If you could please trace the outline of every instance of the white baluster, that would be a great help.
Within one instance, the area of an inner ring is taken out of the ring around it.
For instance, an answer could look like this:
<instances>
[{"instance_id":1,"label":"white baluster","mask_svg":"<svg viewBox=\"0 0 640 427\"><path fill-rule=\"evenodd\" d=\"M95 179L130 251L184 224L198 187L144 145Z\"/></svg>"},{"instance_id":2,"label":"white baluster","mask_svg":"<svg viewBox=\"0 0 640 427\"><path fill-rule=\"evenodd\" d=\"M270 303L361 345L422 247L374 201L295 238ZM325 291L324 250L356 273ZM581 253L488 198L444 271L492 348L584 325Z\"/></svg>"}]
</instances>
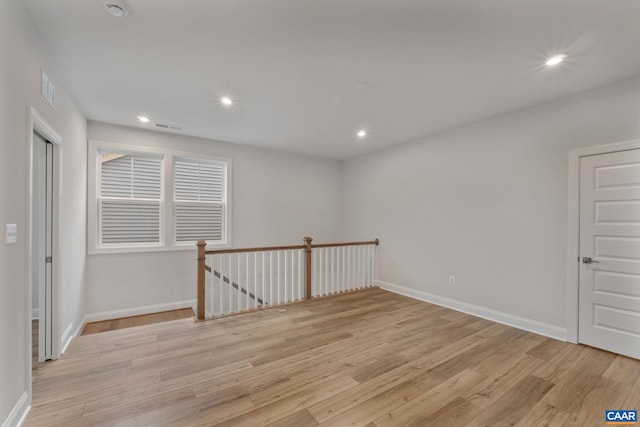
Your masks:
<instances>
[{"instance_id":1,"label":"white baluster","mask_svg":"<svg viewBox=\"0 0 640 427\"><path fill-rule=\"evenodd\" d=\"M287 272L288 265L287 258L288 260L287 251L283 251L284 263L284 303L288 302L288 291L287 293L288 287L288 270Z\"/></svg>"},{"instance_id":2,"label":"white baluster","mask_svg":"<svg viewBox=\"0 0 640 427\"><path fill-rule=\"evenodd\" d=\"M265 274L265 252L262 252L262 302L263 300L262 305L265 306L266 304L265 284L266 279Z\"/></svg>"},{"instance_id":3,"label":"white baluster","mask_svg":"<svg viewBox=\"0 0 640 427\"><path fill-rule=\"evenodd\" d=\"M363 259L363 246L358 246L358 269L359 277L358 281L357 288L362 288L364 284L363 267L364 266Z\"/></svg>"},{"instance_id":4,"label":"white baluster","mask_svg":"<svg viewBox=\"0 0 640 427\"><path fill-rule=\"evenodd\" d=\"M372 279L373 285L376 285L377 277L377 246L373 244L372 265Z\"/></svg>"},{"instance_id":5,"label":"white baluster","mask_svg":"<svg viewBox=\"0 0 640 427\"><path fill-rule=\"evenodd\" d=\"M241 253L237 253L236 255L237 267L237 276L235 280L237 287L238 285L237 294L236 311L241 311L242 309L242 293L240 289L241 275L241 270L242 272L241 265Z\"/></svg>"},{"instance_id":6,"label":"white baluster","mask_svg":"<svg viewBox=\"0 0 640 427\"><path fill-rule=\"evenodd\" d=\"M369 249L369 283L372 287L375 283L374 282L373 263L374 259L374 254L375 246L370 244Z\"/></svg>"},{"instance_id":7,"label":"white baluster","mask_svg":"<svg viewBox=\"0 0 640 427\"><path fill-rule=\"evenodd\" d=\"M222 282L221 284L219 279L218 282L218 314L222 314L223 299L222 298ZM215 255L218 260L218 270L222 276L222 255Z\"/></svg>"},{"instance_id":8,"label":"white baluster","mask_svg":"<svg viewBox=\"0 0 640 427\"><path fill-rule=\"evenodd\" d=\"M370 284L370 258L371 260L370 253L370 245L365 246L365 281L367 288Z\"/></svg>"},{"instance_id":9,"label":"white baluster","mask_svg":"<svg viewBox=\"0 0 640 427\"><path fill-rule=\"evenodd\" d=\"M329 273L329 248L325 248L324 251L324 257L325 279L325 295L328 295L329 293L330 278Z\"/></svg>"},{"instance_id":10,"label":"white baluster","mask_svg":"<svg viewBox=\"0 0 640 427\"><path fill-rule=\"evenodd\" d=\"M302 250L298 250L297 252L298 256L298 299L302 301L302 256L303 252Z\"/></svg>"},{"instance_id":11,"label":"white baluster","mask_svg":"<svg viewBox=\"0 0 640 427\"><path fill-rule=\"evenodd\" d=\"M269 296L270 296L269 300L271 305L273 305L274 298L273 297L273 253L271 250L269 253Z\"/></svg>"},{"instance_id":12,"label":"white baluster","mask_svg":"<svg viewBox=\"0 0 640 427\"><path fill-rule=\"evenodd\" d=\"M254 308L258 308L258 282L257 265L257 261L258 253L254 251L254 267L253 271L254 277Z\"/></svg>"},{"instance_id":13,"label":"white baluster","mask_svg":"<svg viewBox=\"0 0 640 427\"><path fill-rule=\"evenodd\" d=\"M334 293L335 281L335 265L334 261L335 255L335 249L337 248L331 248L329 249L330 269L330 276L331 280L330 285L330 290L329 294L333 294Z\"/></svg>"},{"instance_id":14,"label":"white baluster","mask_svg":"<svg viewBox=\"0 0 640 427\"><path fill-rule=\"evenodd\" d=\"M251 305L249 298L249 252L245 252L244 257L244 269L245 275L244 279L238 282L238 288L244 288L246 292L244 295L244 305L241 307L245 310L249 309ZM242 291L239 292L242 293Z\"/></svg>"},{"instance_id":15,"label":"white baluster","mask_svg":"<svg viewBox=\"0 0 640 427\"><path fill-rule=\"evenodd\" d=\"M281 274L280 267L280 252L282 251L277 251L277 301L279 305L281 302L280 296L281 294L280 287L281 289L281 282L280 278Z\"/></svg>"}]
</instances>

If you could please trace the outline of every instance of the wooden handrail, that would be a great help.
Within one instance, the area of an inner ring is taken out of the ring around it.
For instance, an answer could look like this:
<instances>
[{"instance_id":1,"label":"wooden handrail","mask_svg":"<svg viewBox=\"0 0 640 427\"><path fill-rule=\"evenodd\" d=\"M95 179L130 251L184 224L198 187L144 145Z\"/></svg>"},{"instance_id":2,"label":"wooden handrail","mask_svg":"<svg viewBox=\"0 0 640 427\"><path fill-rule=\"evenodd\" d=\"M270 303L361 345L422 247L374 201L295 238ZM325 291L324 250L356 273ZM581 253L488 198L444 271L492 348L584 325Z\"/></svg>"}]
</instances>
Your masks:
<instances>
[{"instance_id":1,"label":"wooden handrail","mask_svg":"<svg viewBox=\"0 0 640 427\"><path fill-rule=\"evenodd\" d=\"M305 245L279 246L243 248L227 249L213 250L206 250L205 255L213 255L250 252L263 252L285 250L298 250L307 249L306 242ZM373 245L371 244L379 245L379 239L371 241L361 241L357 242L335 243L312 244L310 248L344 247L343 246ZM307 238L305 237L305 243Z\"/></svg>"},{"instance_id":2,"label":"wooden handrail","mask_svg":"<svg viewBox=\"0 0 640 427\"><path fill-rule=\"evenodd\" d=\"M339 247L347 246L370 245L379 245L379 239L374 239L376 240L370 241L353 242L341 243L333 243L319 244L315 244L311 245L313 249L314 248L318 248Z\"/></svg>"},{"instance_id":3,"label":"wooden handrail","mask_svg":"<svg viewBox=\"0 0 640 427\"><path fill-rule=\"evenodd\" d=\"M305 245L296 245L294 246L279 246L265 247L243 248L230 249L212 250L207 250L205 253L208 255L229 254L234 253L257 252L262 252L284 250L298 250L305 249Z\"/></svg>"}]
</instances>

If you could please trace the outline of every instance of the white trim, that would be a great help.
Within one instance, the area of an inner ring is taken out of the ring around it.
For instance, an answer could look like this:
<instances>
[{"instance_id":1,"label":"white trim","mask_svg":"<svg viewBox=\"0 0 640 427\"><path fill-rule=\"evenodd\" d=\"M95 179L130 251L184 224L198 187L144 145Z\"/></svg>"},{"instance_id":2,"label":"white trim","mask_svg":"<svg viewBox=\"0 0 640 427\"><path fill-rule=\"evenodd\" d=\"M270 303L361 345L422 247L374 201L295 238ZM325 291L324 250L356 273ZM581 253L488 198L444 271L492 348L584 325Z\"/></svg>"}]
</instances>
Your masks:
<instances>
[{"instance_id":1,"label":"white trim","mask_svg":"<svg viewBox=\"0 0 640 427\"><path fill-rule=\"evenodd\" d=\"M84 323L116 319L121 318L148 314L195 307L196 301L194 300L186 300L182 301L162 304L145 306L119 310L115 310L88 314L84 317L83 322Z\"/></svg>"},{"instance_id":2,"label":"white trim","mask_svg":"<svg viewBox=\"0 0 640 427\"><path fill-rule=\"evenodd\" d=\"M580 244L579 239L580 197L580 157L596 155L630 150L640 148L640 140L615 143L574 149L569 152L568 200L568 230L567 261L567 341L578 344L579 338L579 326L578 322L579 304L579 250Z\"/></svg>"},{"instance_id":3,"label":"white trim","mask_svg":"<svg viewBox=\"0 0 640 427\"><path fill-rule=\"evenodd\" d=\"M62 139L59 135L33 107L30 108L31 120L30 132L36 131L46 138L50 142L59 145L62 143Z\"/></svg>"},{"instance_id":4,"label":"white trim","mask_svg":"<svg viewBox=\"0 0 640 427\"><path fill-rule=\"evenodd\" d=\"M31 313L31 318L32 320L36 320L39 319L39 308L32 308Z\"/></svg>"},{"instance_id":5,"label":"white trim","mask_svg":"<svg viewBox=\"0 0 640 427\"><path fill-rule=\"evenodd\" d=\"M28 121L26 147L28 164L27 195L26 199L27 207L26 241L25 248L27 261L26 266L27 290L25 297L26 352L27 358L25 377L27 386L27 401L30 406L32 391L32 330L31 324L32 296L32 231L33 215L32 208L33 186L33 135L35 130L54 145L54 209L53 234L54 242L52 255L53 259L52 267L54 271L52 279L52 291L56 299L53 303L52 324L52 351L53 359L57 359L60 355L61 342L60 337L61 322L60 318L61 296L60 288L61 278L61 263L62 253L60 245L61 205L62 161L61 151L62 138L32 106L27 109Z\"/></svg>"},{"instance_id":6,"label":"white trim","mask_svg":"<svg viewBox=\"0 0 640 427\"><path fill-rule=\"evenodd\" d=\"M71 322L67 327L63 333L61 338L62 344L62 349L61 354L65 354L64 353L69 345L73 337L74 336L70 334L73 328L73 322Z\"/></svg>"},{"instance_id":7,"label":"white trim","mask_svg":"<svg viewBox=\"0 0 640 427\"><path fill-rule=\"evenodd\" d=\"M445 307L458 311L506 325L562 341L566 341L567 329L558 326L501 312L483 307L428 293L383 281L377 280L376 283L380 288L399 294L419 300Z\"/></svg>"},{"instance_id":8,"label":"white trim","mask_svg":"<svg viewBox=\"0 0 640 427\"><path fill-rule=\"evenodd\" d=\"M69 342L69 343L64 347L65 352L68 346L71 342L73 337L74 338L80 336L87 322L87 317L86 314L80 322L78 326L73 333Z\"/></svg>"},{"instance_id":9,"label":"white trim","mask_svg":"<svg viewBox=\"0 0 640 427\"><path fill-rule=\"evenodd\" d=\"M31 407L30 404L29 394L28 391L24 391L20 397L18 401L3 423L1 427L13 427L22 425Z\"/></svg>"}]
</instances>

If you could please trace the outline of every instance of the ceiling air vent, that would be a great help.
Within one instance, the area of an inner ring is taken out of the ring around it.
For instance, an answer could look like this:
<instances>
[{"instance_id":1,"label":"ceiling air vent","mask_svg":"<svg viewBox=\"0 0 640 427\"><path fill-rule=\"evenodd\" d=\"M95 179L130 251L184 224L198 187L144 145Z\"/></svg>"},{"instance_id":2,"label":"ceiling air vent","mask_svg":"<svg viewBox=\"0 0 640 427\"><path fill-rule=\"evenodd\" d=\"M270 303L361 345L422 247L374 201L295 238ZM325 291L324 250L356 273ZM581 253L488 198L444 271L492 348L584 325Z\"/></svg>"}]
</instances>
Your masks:
<instances>
[{"instance_id":1,"label":"ceiling air vent","mask_svg":"<svg viewBox=\"0 0 640 427\"><path fill-rule=\"evenodd\" d=\"M113 16L118 17L126 17L129 13L129 8L127 4L122 0L117 1L105 1L104 4L105 9Z\"/></svg>"},{"instance_id":2,"label":"ceiling air vent","mask_svg":"<svg viewBox=\"0 0 640 427\"><path fill-rule=\"evenodd\" d=\"M167 129L180 131L182 128L178 126L169 124L155 123L155 127L162 129Z\"/></svg>"}]
</instances>

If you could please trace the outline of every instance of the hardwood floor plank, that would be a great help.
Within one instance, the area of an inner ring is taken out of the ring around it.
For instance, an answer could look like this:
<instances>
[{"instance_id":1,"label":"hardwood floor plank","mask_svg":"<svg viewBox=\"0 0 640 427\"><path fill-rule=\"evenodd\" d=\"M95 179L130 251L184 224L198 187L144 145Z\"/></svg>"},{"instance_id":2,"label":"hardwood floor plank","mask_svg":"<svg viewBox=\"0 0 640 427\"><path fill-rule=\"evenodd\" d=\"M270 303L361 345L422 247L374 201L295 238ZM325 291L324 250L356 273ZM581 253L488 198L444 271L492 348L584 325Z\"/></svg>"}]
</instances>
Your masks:
<instances>
[{"instance_id":1,"label":"hardwood floor plank","mask_svg":"<svg viewBox=\"0 0 640 427\"><path fill-rule=\"evenodd\" d=\"M515 427L561 427L568 419L570 414L560 410L550 405L543 401L539 401L524 417L519 420Z\"/></svg>"},{"instance_id":2,"label":"hardwood floor plank","mask_svg":"<svg viewBox=\"0 0 640 427\"><path fill-rule=\"evenodd\" d=\"M299 390L294 394L288 395L287 398L280 398L254 410L248 412L240 416L230 419L223 423L219 426L252 426L273 423L290 416L304 408L350 388L358 384L355 380L347 376L339 376L323 382L318 385L309 385Z\"/></svg>"},{"instance_id":3,"label":"hardwood floor plank","mask_svg":"<svg viewBox=\"0 0 640 427\"><path fill-rule=\"evenodd\" d=\"M447 426L451 427L467 425L469 421L479 413L482 409L472 403L461 397L458 397L423 420L424 426Z\"/></svg>"},{"instance_id":4,"label":"hardwood floor plank","mask_svg":"<svg viewBox=\"0 0 640 427\"><path fill-rule=\"evenodd\" d=\"M525 355L520 355L516 357L512 356L512 359L499 365L495 365L493 373L489 378L467 391L461 395L466 400L482 408L487 408L505 395L509 389L517 384L542 362L532 357Z\"/></svg>"},{"instance_id":5,"label":"hardwood floor plank","mask_svg":"<svg viewBox=\"0 0 640 427\"><path fill-rule=\"evenodd\" d=\"M613 380L623 384L630 385L634 384L640 376L640 370L637 365L637 360L632 359L624 356L617 356L611 364L603 374L602 376Z\"/></svg>"},{"instance_id":6,"label":"hardwood floor plank","mask_svg":"<svg viewBox=\"0 0 640 427\"><path fill-rule=\"evenodd\" d=\"M629 394L630 387L616 382L607 378L598 376L594 378L584 396L580 401L574 401L575 405L563 426L570 427L583 427L589 425L600 425L604 419L605 411L609 409L632 409L622 407L625 397ZM599 418L601 419L600 423L593 422Z\"/></svg>"},{"instance_id":7,"label":"hardwood floor plank","mask_svg":"<svg viewBox=\"0 0 640 427\"><path fill-rule=\"evenodd\" d=\"M308 407L309 412L321 423L371 399L388 390L401 385L412 382L419 370L410 364L405 364L386 372L370 380ZM413 384L410 385L415 388Z\"/></svg>"},{"instance_id":8,"label":"hardwood floor plank","mask_svg":"<svg viewBox=\"0 0 640 427\"><path fill-rule=\"evenodd\" d=\"M467 424L469 427L484 426L512 425L527 414L536 404L554 385L554 384L539 378L532 375L528 375L522 379L512 387L505 393L503 398L493 403Z\"/></svg>"},{"instance_id":9,"label":"hardwood floor plank","mask_svg":"<svg viewBox=\"0 0 640 427\"><path fill-rule=\"evenodd\" d=\"M638 377L635 382L631 387L629 392L625 398L622 408L631 409L636 408L640 408L640 377Z\"/></svg>"},{"instance_id":10,"label":"hardwood floor plank","mask_svg":"<svg viewBox=\"0 0 640 427\"><path fill-rule=\"evenodd\" d=\"M301 410L281 419L269 424L266 424L265 427L312 427L318 425L317 421L313 417L305 408Z\"/></svg>"},{"instance_id":11,"label":"hardwood floor plank","mask_svg":"<svg viewBox=\"0 0 640 427\"><path fill-rule=\"evenodd\" d=\"M399 407L421 394L421 391L408 382L404 382L386 390L358 403L347 410L342 412L319 424L324 427L360 426L364 426Z\"/></svg>"},{"instance_id":12,"label":"hardwood floor plank","mask_svg":"<svg viewBox=\"0 0 640 427\"><path fill-rule=\"evenodd\" d=\"M472 387L486 379L487 378L469 369L467 369L434 387L413 399L382 416L374 421L378 427L395 426L422 426L426 425L424 421L434 413L459 397L462 392Z\"/></svg>"}]
</instances>

